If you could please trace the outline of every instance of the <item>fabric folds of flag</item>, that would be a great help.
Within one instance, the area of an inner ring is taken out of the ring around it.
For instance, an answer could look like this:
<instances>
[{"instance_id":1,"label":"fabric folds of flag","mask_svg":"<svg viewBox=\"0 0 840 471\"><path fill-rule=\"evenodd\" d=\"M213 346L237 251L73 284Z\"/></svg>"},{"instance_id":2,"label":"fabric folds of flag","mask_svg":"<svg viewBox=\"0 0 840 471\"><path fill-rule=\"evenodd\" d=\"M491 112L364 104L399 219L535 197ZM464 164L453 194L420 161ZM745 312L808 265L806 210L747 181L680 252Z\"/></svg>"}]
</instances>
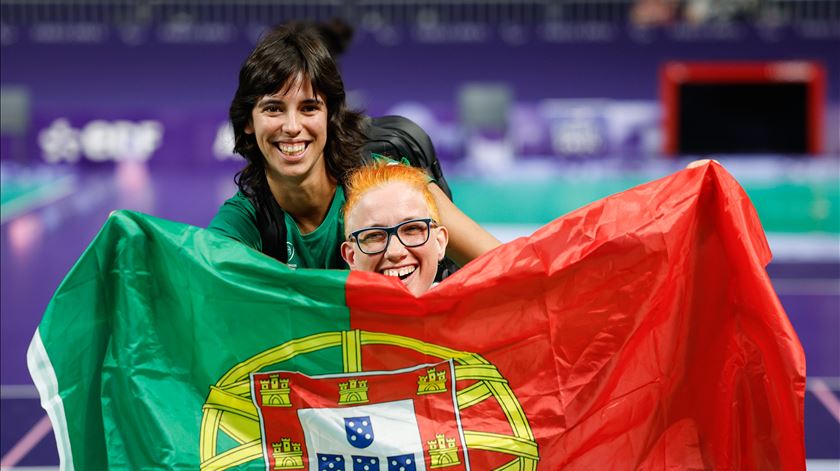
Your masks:
<instances>
[{"instance_id":1,"label":"fabric folds of flag","mask_svg":"<svg viewBox=\"0 0 840 471\"><path fill-rule=\"evenodd\" d=\"M64 469L348 469L484 470L629 469L804 469L803 405L805 378L805 355L764 271L771 255L756 214L744 191L723 168L715 163L681 172L590 204L477 259L420 298L412 297L396 279L368 273L289 269L274 260L202 229L129 212L115 212L58 288L33 339L28 356L29 367L54 428Z\"/></svg>"}]
</instances>

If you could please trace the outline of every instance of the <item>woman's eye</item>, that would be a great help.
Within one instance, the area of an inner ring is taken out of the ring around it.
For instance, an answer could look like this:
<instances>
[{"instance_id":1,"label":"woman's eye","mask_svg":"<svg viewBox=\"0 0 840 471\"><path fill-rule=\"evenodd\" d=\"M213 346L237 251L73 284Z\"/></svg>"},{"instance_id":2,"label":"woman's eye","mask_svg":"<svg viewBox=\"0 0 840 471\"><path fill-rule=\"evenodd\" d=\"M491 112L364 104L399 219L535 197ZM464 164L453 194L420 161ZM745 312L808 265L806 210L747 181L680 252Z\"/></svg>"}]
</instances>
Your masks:
<instances>
[{"instance_id":1,"label":"woman's eye","mask_svg":"<svg viewBox=\"0 0 840 471\"><path fill-rule=\"evenodd\" d=\"M402 227L403 233L410 234L415 234L420 233L425 229L425 225L415 224L411 224Z\"/></svg>"},{"instance_id":2,"label":"woman's eye","mask_svg":"<svg viewBox=\"0 0 840 471\"><path fill-rule=\"evenodd\" d=\"M362 242L367 243L373 243L381 241L385 238L383 233L374 233L372 234L367 234L362 236L361 238Z\"/></svg>"}]
</instances>

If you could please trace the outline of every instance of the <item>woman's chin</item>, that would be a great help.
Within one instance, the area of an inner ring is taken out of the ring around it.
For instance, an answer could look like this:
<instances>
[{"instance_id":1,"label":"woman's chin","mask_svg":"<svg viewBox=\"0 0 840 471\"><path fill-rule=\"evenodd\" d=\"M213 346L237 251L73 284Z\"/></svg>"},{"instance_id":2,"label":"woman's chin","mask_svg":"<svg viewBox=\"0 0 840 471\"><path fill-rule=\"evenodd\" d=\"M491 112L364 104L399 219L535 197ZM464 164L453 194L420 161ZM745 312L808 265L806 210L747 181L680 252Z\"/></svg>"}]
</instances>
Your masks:
<instances>
[{"instance_id":1,"label":"woman's chin","mask_svg":"<svg viewBox=\"0 0 840 471\"><path fill-rule=\"evenodd\" d=\"M411 274L411 276L403 281L408 291L418 297L424 294L429 289L431 285L433 280L429 280L425 279L421 276L420 269Z\"/></svg>"},{"instance_id":2,"label":"woman's chin","mask_svg":"<svg viewBox=\"0 0 840 471\"><path fill-rule=\"evenodd\" d=\"M280 152L279 154L281 159L285 162L290 163L296 163L302 161L306 154L305 150L297 154L288 154Z\"/></svg>"}]
</instances>

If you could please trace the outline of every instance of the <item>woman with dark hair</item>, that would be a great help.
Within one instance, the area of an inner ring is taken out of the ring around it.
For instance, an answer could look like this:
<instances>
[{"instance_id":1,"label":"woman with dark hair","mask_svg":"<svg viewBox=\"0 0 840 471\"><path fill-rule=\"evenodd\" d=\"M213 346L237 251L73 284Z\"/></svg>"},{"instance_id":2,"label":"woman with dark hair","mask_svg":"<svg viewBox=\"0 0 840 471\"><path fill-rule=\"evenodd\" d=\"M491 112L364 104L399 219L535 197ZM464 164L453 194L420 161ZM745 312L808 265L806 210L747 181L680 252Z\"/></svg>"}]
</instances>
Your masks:
<instances>
[{"instance_id":1,"label":"woman with dark hair","mask_svg":"<svg viewBox=\"0 0 840 471\"><path fill-rule=\"evenodd\" d=\"M209 228L269 254L293 267L316 268L347 268L338 251L344 237L344 222L340 211L344 201L343 184L348 173L363 163L360 149L364 141L363 126L364 116L347 108L343 83L335 61L316 28L302 23L290 23L274 29L264 37L246 60L240 71L239 85L230 107L230 115L235 137L234 150L247 159L247 166L236 175L237 194L225 202L210 224ZM436 184L430 182L429 187L439 206L442 222L450 228L451 240L448 256L462 264L499 245L498 241L455 207Z\"/></svg>"}]
</instances>

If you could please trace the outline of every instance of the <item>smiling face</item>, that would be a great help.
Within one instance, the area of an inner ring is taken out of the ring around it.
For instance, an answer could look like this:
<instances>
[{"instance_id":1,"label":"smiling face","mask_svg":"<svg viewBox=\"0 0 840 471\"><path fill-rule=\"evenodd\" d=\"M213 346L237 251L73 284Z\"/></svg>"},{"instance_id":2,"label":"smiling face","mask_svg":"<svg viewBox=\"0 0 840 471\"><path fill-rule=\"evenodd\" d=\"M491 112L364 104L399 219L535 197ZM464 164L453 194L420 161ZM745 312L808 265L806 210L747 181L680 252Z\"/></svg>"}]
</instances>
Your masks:
<instances>
[{"instance_id":1,"label":"smiling face","mask_svg":"<svg viewBox=\"0 0 840 471\"><path fill-rule=\"evenodd\" d=\"M416 296L422 295L432 286L437 270L438 262L444 257L448 236L446 228L433 226L428 241L423 245L416 247L405 247L396 236L392 236L386 251L378 254L370 255L361 252L355 241L347 241L343 243L341 249L343 257L352 270L369 271L400 278L410 292ZM404 182L393 181L371 189L365 192L345 216L345 226L347 234L366 227L391 227L408 220L432 217L424 197L421 193Z\"/></svg>"},{"instance_id":2,"label":"smiling face","mask_svg":"<svg viewBox=\"0 0 840 471\"><path fill-rule=\"evenodd\" d=\"M252 111L251 122L245 129L245 133L254 134L257 144L265 159L266 175L269 181L277 183L290 180L298 182L312 176L319 177L327 175L323 153L327 138L327 120L328 114L324 96L314 92L310 82L299 77L291 83L287 84L274 94L264 96L257 102Z\"/></svg>"}]
</instances>

